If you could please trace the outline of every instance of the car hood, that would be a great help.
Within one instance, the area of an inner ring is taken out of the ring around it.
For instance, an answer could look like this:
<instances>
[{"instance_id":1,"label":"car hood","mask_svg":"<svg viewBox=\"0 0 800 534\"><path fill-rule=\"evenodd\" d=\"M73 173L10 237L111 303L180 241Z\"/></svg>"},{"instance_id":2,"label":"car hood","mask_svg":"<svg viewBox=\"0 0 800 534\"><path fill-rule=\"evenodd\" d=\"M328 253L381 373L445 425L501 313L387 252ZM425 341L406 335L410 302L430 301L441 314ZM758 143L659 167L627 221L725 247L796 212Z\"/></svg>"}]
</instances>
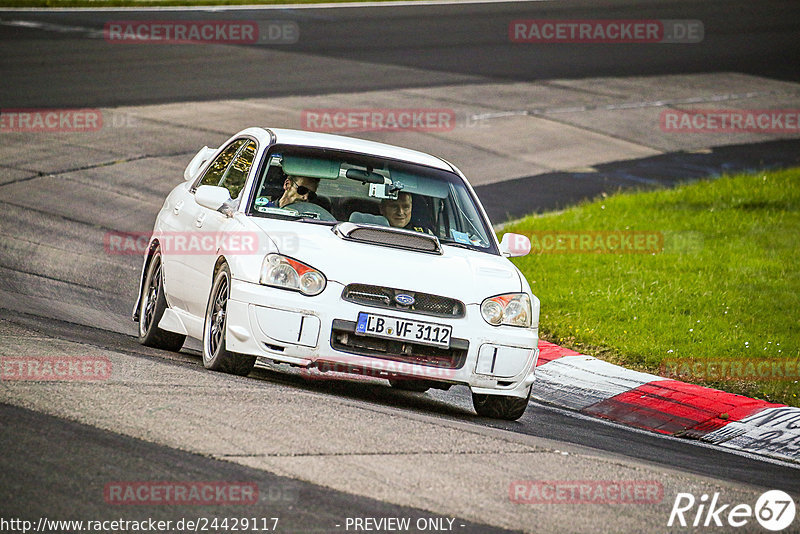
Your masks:
<instances>
[{"instance_id":1,"label":"car hood","mask_svg":"<svg viewBox=\"0 0 800 534\"><path fill-rule=\"evenodd\" d=\"M516 267L504 257L481 252L443 245L443 254L439 255L342 239L334 232L331 226L253 217L251 222L272 237L281 253L306 263L322 272L328 280L343 284L358 283L437 294L461 300L466 304L479 303L487 297L503 293L521 291L522 287Z\"/></svg>"}]
</instances>

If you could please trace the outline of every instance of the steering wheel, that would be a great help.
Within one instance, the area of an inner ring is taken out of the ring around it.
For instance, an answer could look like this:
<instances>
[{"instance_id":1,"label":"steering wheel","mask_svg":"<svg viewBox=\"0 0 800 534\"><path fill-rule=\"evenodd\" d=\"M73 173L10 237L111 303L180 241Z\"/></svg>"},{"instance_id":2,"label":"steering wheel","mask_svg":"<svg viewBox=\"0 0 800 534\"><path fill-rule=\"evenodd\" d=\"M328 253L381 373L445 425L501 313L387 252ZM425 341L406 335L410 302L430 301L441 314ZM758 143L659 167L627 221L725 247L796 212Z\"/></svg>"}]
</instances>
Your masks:
<instances>
[{"instance_id":1,"label":"steering wheel","mask_svg":"<svg viewBox=\"0 0 800 534\"><path fill-rule=\"evenodd\" d=\"M338 220L329 212L319 205L309 202L302 201L286 205L284 208L294 210L301 214L312 214L311 217L319 220L336 222Z\"/></svg>"}]
</instances>

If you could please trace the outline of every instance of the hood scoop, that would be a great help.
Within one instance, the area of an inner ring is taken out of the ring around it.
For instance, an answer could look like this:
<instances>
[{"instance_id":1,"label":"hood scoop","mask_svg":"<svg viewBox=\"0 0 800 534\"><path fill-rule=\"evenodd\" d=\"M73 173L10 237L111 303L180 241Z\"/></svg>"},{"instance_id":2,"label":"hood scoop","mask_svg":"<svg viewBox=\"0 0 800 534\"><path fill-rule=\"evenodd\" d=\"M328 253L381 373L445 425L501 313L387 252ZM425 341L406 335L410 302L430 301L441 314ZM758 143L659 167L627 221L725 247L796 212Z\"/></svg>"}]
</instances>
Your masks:
<instances>
[{"instance_id":1,"label":"hood scoop","mask_svg":"<svg viewBox=\"0 0 800 534\"><path fill-rule=\"evenodd\" d=\"M438 238L434 236L409 230L364 224L358 224L347 222L343 222L333 227L333 232L343 239L377 245L410 250L433 254L442 255L442 250Z\"/></svg>"}]
</instances>

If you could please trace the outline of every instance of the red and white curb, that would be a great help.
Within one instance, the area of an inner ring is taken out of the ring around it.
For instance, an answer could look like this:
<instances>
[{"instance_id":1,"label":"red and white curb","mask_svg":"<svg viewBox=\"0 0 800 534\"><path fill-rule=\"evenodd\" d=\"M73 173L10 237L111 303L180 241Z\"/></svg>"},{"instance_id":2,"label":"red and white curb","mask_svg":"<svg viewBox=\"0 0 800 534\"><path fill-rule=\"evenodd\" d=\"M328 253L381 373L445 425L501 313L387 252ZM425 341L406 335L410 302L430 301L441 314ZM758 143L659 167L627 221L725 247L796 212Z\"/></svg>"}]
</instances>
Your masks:
<instances>
[{"instance_id":1,"label":"red and white curb","mask_svg":"<svg viewBox=\"0 0 800 534\"><path fill-rule=\"evenodd\" d=\"M789 407L627 369L541 340L539 346L540 351L532 397L539 401L646 430L713 443L721 446L800 463L800 408Z\"/></svg>"}]
</instances>

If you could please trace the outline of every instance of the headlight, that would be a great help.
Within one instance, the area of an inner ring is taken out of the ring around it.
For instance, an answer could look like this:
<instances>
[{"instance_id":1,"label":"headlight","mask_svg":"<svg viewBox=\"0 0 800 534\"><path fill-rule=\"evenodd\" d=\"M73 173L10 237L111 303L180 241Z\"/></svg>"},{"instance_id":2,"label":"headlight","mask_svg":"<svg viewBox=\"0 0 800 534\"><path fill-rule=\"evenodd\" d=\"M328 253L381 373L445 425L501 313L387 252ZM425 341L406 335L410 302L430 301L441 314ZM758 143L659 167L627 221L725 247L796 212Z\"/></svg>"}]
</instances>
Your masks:
<instances>
[{"instance_id":1,"label":"headlight","mask_svg":"<svg viewBox=\"0 0 800 534\"><path fill-rule=\"evenodd\" d=\"M316 295L322 292L326 285L326 278L321 272L301 262L279 254L268 254L262 264L260 278L261 284L297 291L310 296Z\"/></svg>"},{"instance_id":2,"label":"headlight","mask_svg":"<svg viewBox=\"0 0 800 534\"><path fill-rule=\"evenodd\" d=\"M503 325L526 327L531 327L531 304L529 296L525 293L510 293L489 298L483 301L481 305L481 314L485 321L494 326Z\"/></svg>"}]
</instances>

